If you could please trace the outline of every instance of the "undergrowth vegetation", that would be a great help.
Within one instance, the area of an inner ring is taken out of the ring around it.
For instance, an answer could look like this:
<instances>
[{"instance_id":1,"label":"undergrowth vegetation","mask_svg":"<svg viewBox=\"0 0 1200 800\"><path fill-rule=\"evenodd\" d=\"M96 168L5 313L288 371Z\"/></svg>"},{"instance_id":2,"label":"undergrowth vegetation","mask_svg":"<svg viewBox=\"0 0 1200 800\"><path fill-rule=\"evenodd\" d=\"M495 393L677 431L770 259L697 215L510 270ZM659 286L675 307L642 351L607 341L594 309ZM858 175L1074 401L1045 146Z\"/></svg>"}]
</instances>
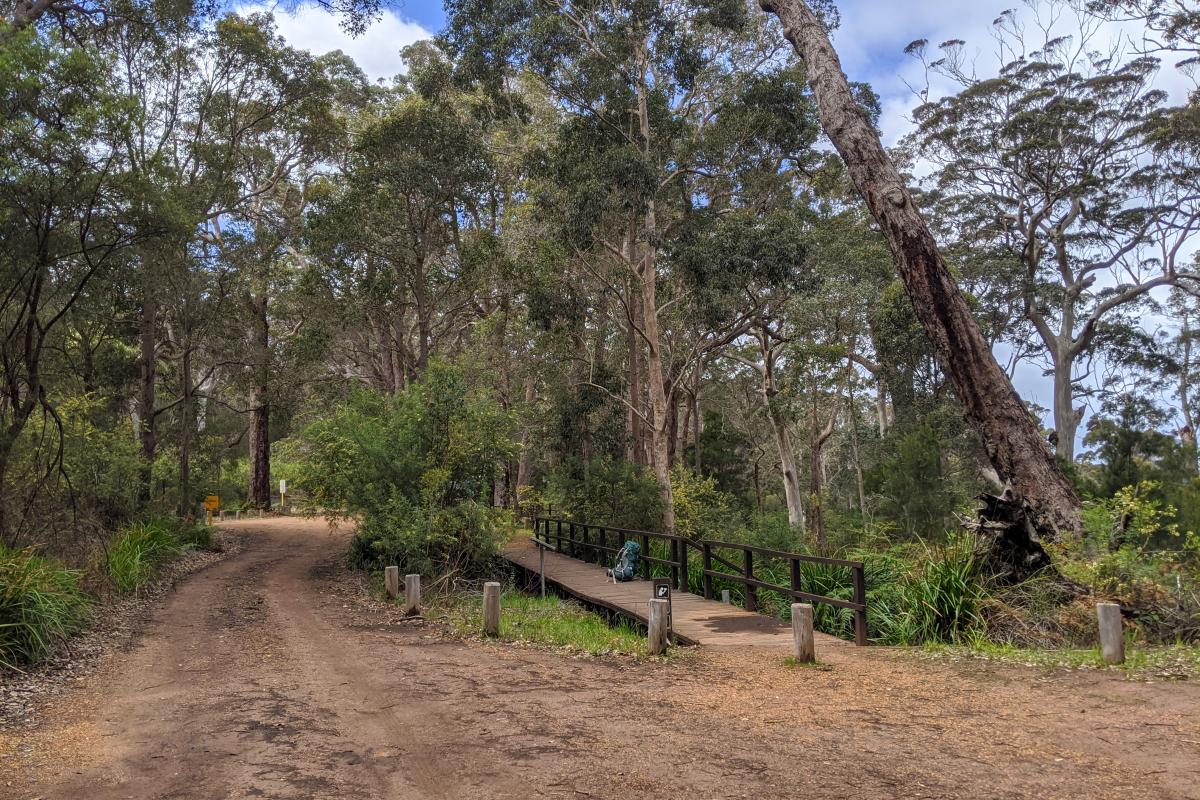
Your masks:
<instances>
[{"instance_id":1,"label":"undergrowth vegetation","mask_svg":"<svg viewBox=\"0 0 1200 800\"><path fill-rule=\"evenodd\" d=\"M18 550L0 546L0 670L17 670L45 659L72 634L85 625L94 600L89 587L103 593L110 588L121 594L136 591L154 579L159 569L188 550L199 549L210 550L216 547L213 529L202 524L165 517L154 517L144 521L130 523L119 529L107 547L107 556L98 558L87 570L72 569L30 547Z\"/></svg>"},{"instance_id":2,"label":"undergrowth vegetation","mask_svg":"<svg viewBox=\"0 0 1200 800\"><path fill-rule=\"evenodd\" d=\"M29 549L15 550L0 547L0 669L15 669L42 659L85 622L90 601L81 588L81 572L67 569Z\"/></svg>"},{"instance_id":3,"label":"undergrowth vegetation","mask_svg":"<svg viewBox=\"0 0 1200 800\"><path fill-rule=\"evenodd\" d=\"M595 656L612 655L646 656L646 639L632 626L623 622L610 626L601 617L575 602L552 596L541 598L510 588L503 592L500 599L502 609L499 636L500 641L525 643L570 652L584 653ZM467 595L445 595L438 599L435 609L445 614L447 622L457 634L467 636L479 635L482 628L482 610L478 592Z\"/></svg>"}]
</instances>

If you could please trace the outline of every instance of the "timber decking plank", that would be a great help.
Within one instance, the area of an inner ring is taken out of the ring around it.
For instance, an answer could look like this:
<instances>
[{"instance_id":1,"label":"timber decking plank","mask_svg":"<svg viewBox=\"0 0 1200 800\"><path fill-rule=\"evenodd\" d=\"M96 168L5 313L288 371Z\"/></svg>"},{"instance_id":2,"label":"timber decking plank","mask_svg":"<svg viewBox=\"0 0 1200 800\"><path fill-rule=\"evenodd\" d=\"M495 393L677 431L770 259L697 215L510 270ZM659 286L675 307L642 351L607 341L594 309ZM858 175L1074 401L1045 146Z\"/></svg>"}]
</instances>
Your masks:
<instances>
[{"instance_id":1,"label":"timber decking plank","mask_svg":"<svg viewBox=\"0 0 1200 800\"><path fill-rule=\"evenodd\" d=\"M790 651L792 641L790 625L779 619L759 614L686 592L672 591L672 628L686 642L708 646L758 647ZM644 579L614 584L605 576L605 567L581 561L549 550L545 554L545 579L579 599L608 608L645 624L652 584ZM502 553L507 560L537 575L539 567L538 549L528 539L511 543ZM818 647L849 646L848 642L828 635L816 633Z\"/></svg>"}]
</instances>

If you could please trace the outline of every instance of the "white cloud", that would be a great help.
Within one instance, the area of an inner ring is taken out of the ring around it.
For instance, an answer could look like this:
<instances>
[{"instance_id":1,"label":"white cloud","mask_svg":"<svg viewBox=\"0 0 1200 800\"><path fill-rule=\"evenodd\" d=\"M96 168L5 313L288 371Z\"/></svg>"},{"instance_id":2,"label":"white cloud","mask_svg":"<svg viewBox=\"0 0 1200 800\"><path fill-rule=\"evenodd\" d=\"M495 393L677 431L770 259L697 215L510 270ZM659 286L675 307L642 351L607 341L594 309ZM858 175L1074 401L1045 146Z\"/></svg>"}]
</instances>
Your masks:
<instances>
[{"instance_id":1,"label":"white cloud","mask_svg":"<svg viewBox=\"0 0 1200 800\"><path fill-rule=\"evenodd\" d=\"M431 38L433 34L417 23L403 18L388 10L360 36L354 37L342 30L337 16L315 6L301 6L291 13L279 6L255 4L237 7L239 13L270 11L274 14L279 33L293 46L319 55L338 49L352 57L371 79L389 79L405 70L400 54L401 49L420 40Z\"/></svg>"}]
</instances>

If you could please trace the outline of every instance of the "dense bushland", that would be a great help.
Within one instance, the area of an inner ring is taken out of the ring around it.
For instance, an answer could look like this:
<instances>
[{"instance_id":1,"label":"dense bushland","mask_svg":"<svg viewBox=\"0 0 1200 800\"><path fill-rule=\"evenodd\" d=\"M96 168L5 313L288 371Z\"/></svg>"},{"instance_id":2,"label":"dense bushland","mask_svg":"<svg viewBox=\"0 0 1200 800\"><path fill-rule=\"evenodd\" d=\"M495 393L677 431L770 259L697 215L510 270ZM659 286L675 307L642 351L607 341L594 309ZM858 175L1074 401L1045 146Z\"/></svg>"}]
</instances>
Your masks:
<instances>
[{"instance_id":1,"label":"dense bushland","mask_svg":"<svg viewBox=\"0 0 1200 800\"><path fill-rule=\"evenodd\" d=\"M434 364L422 380L391 396L360 390L332 414L313 423L302 431L300 449L304 456L296 482L321 507L346 511L358 520L350 554L351 562L363 568L398 564L403 571L443 575L451 573L477 574L493 556L513 525L510 512L492 507L493 485L502 462L514 454L513 420L486 390L469 387L463 369Z\"/></svg>"}]
</instances>

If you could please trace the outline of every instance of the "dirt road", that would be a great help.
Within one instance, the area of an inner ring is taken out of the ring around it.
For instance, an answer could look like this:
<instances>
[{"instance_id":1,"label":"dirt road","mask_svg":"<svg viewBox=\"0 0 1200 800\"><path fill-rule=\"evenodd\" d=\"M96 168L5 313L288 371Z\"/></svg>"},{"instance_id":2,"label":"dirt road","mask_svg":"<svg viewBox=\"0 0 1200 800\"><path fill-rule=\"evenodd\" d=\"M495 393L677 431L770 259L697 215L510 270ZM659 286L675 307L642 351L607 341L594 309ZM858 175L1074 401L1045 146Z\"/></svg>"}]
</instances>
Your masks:
<instances>
[{"instance_id":1,"label":"dirt road","mask_svg":"<svg viewBox=\"0 0 1200 800\"><path fill-rule=\"evenodd\" d=\"M249 542L241 553L191 578L166 603L133 650L114 655L86 685L52 703L40 729L0 741L0 797L89 800L140 798L569 798L1200 797L1200 687L1184 683L1142 684L1101 673L1045 674L1032 670L932 663L881 648L830 652L828 669L787 668L775 655L711 651L670 664L568 658L522 648L449 640L433 626L408 624L360 599L360 589L335 560L347 535L312 521L241 522Z\"/></svg>"}]
</instances>

